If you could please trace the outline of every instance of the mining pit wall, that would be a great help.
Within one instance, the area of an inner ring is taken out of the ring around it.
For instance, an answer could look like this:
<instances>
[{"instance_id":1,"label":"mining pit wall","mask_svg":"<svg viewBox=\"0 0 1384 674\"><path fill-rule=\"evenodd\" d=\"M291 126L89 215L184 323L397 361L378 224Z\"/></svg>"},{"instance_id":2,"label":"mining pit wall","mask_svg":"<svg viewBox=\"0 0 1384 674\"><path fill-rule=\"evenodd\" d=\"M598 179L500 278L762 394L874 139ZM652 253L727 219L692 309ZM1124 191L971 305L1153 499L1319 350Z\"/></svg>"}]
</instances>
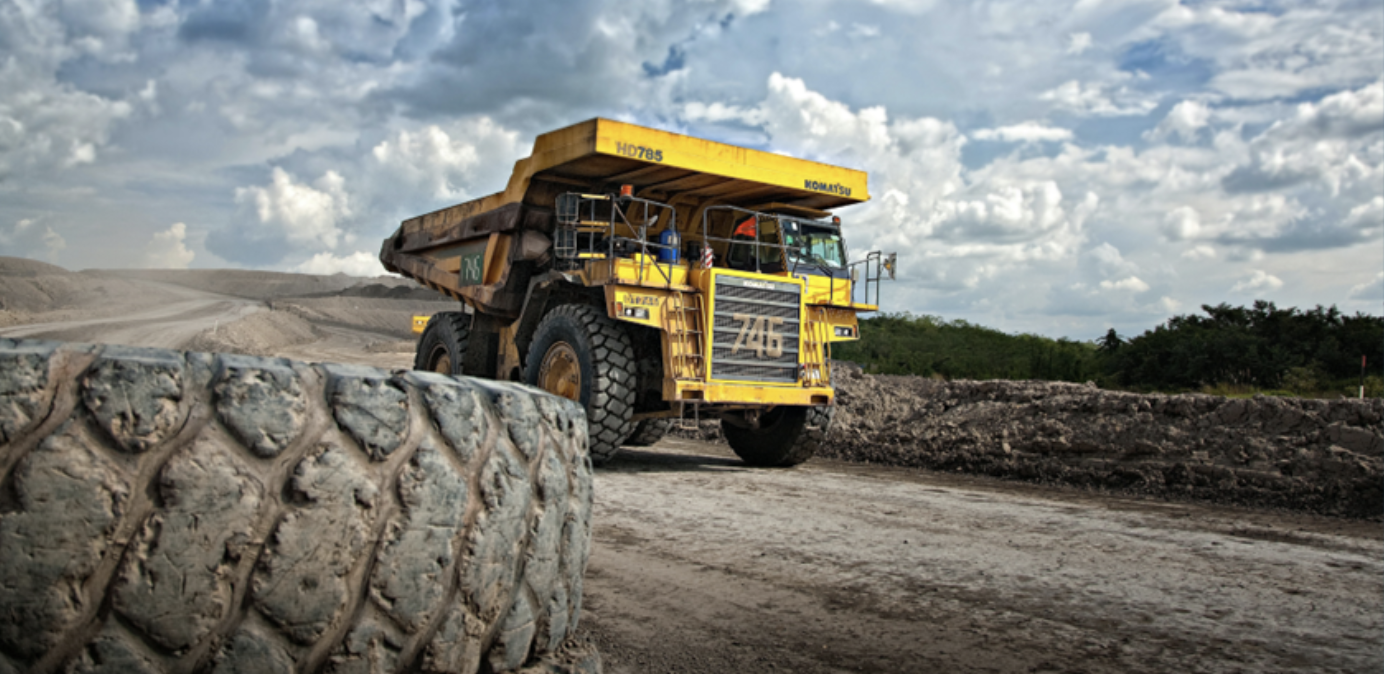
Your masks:
<instances>
[{"instance_id":1,"label":"mining pit wall","mask_svg":"<svg viewBox=\"0 0 1384 674\"><path fill-rule=\"evenodd\" d=\"M1384 519L1384 400L1324 400L1257 396L1244 400L1199 394L1142 394L1103 390L1091 384L1029 381L947 381L907 376L864 375L856 367L836 365L837 412L820 457L973 474L1158 497L1286 509L1353 518ZM704 428L703 435L718 440L719 428Z\"/></svg>"}]
</instances>

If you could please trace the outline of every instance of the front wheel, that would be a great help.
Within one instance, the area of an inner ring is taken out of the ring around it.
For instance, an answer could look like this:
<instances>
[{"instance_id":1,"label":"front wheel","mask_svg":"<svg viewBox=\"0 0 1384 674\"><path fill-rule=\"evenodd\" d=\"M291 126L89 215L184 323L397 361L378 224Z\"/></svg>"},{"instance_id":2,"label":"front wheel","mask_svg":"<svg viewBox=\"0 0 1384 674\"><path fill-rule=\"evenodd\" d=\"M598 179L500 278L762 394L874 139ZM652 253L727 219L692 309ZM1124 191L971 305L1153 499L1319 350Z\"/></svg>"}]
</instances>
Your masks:
<instances>
[{"instance_id":1,"label":"front wheel","mask_svg":"<svg viewBox=\"0 0 1384 674\"><path fill-rule=\"evenodd\" d=\"M420 338L416 351L414 369L448 375L462 375L462 365L469 336L472 316L463 312L441 312L432 316Z\"/></svg>"},{"instance_id":2,"label":"front wheel","mask_svg":"<svg viewBox=\"0 0 1384 674\"><path fill-rule=\"evenodd\" d=\"M726 419L722 420L722 429L728 443L736 454L749 465L761 467L788 467L800 464L811 458L824 440L835 409L828 406L805 407L801 406L778 406L762 414L757 427Z\"/></svg>"},{"instance_id":3,"label":"front wheel","mask_svg":"<svg viewBox=\"0 0 1384 674\"><path fill-rule=\"evenodd\" d=\"M614 456L622 443L634 431L635 423L632 419L635 401L634 350L626 330L600 310L589 305L563 305L549 312L538 325L526 359L525 382L566 398L579 402L586 410L590 439L589 452L594 464L604 463Z\"/></svg>"}]
</instances>

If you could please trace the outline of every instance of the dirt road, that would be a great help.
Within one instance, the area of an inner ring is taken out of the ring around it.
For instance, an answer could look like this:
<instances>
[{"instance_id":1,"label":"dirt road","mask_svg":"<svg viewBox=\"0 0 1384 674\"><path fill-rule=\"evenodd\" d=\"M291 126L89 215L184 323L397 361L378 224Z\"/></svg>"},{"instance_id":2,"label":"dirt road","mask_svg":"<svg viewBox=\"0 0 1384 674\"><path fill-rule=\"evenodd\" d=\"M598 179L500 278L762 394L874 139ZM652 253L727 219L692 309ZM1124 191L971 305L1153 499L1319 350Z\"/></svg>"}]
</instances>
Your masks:
<instances>
[{"instance_id":1,"label":"dirt road","mask_svg":"<svg viewBox=\"0 0 1384 674\"><path fill-rule=\"evenodd\" d=\"M118 303L125 311L111 312L112 305L93 311L98 317L29 324L0 329L0 335L5 337L136 345L165 348L179 348L196 334L223 325L228 325L266 307L262 302L201 291L163 283L139 282L152 288L162 301L154 307L137 300ZM171 295L172 301L165 299Z\"/></svg>"},{"instance_id":2,"label":"dirt road","mask_svg":"<svg viewBox=\"0 0 1384 674\"><path fill-rule=\"evenodd\" d=\"M595 635L610 673L788 671L797 672L1364 672L1384 669L1384 549L1378 525L1214 507L1142 501L912 471L817 460L786 471L746 470L721 446L667 439L652 451L628 451L597 475L595 541L586 586L585 626Z\"/></svg>"},{"instance_id":3,"label":"dirt road","mask_svg":"<svg viewBox=\"0 0 1384 674\"><path fill-rule=\"evenodd\" d=\"M1384 536L1378 524L1204 505L1168 504L903 469L818 460L792 470L747 470L721 446L666 439L650 451L626 451L596 476L595 541L585 586L583 627L599 644L609 673L838 672L1376 672L1384 670ZM120 315L96 321L79 312L71 321L9 327L1 335L174 347L180 339L257 310L258 302L191 290L158 307L126 297ZM315 339L283 347L274 355L407 368L408 344L373 329L314 325ZM371 321L407 320L375 315Z\"/></svg>"}]
</instances>

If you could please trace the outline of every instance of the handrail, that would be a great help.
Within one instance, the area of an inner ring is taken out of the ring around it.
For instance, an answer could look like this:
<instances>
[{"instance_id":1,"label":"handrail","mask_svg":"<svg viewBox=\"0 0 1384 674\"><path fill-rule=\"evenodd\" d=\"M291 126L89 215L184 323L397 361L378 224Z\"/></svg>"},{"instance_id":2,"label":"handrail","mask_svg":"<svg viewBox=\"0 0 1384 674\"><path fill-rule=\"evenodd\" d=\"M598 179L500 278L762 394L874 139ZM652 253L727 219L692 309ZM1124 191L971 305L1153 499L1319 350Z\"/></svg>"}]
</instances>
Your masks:
<instances>
[{"instance_id":1,"label":"handrail","mask_svg":"<svg viewBox=\"0 0 1384 674\"><path fill-rule=\"evenodd\" d=\"M558 230L555 234L554 253L557 258L566 260L573 265L600 255L609 263L611 276L615 276L615 261L619 255L624 254L624 242L632 245L641 254L639 260L639 279L644 279L646 261L650 256L650 249L661 250L672 249L677 257L678 246L649 241L648 225L668 215L667 226L676 231L676 209L665 203L633 196L568 192L558 196L556 210ZM656 262L660 255L654 255L654 268L663 279L665 288L672 288L672 273ZM617 235L617 228L622 225L635 234L634 238ZM609 203L609 212L602 215L597 209L601 203ZM630 216L639 221L637 226ZM583 235L586 239L583 247Z\"/></svg>"}]
</instances>

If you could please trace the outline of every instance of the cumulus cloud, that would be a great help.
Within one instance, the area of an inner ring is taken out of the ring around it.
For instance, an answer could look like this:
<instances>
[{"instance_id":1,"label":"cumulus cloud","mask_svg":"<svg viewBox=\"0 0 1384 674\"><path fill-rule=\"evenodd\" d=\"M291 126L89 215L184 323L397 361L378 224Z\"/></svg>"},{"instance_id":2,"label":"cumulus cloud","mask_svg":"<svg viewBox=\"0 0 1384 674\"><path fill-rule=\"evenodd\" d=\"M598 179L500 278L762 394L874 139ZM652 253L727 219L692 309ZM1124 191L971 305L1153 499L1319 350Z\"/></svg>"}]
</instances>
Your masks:
<instances>
[{"instance_id":1,"label":"cumulus cloud","mask_svg":"<svg viewBox=\"0 0 1384 674\"><path fill-rule=\"evenodd\" d=\"M236 203L252 206L259 224L293 243L319 244L334 248L342 237L338 222L352 213L343 177L335 171L328 171L311 185L298 182L287 172L278 166L272 170L270 184L263 187L242 187L235 190Z\"/></svg>"},{"instance_id":2,"label":"cumulus cloud","mask_svg":"<svg viewBox=\"0 0 1384 674\"><path fill-rule=\"evenodd\" d=\"M0 255L23 257L41 256L51 262L55 262L59 253L68 247L66 240L48 224L38 222L32 219L23 219L14 223L8 232L0 229Z\"/></svg>"},{"instance_id":3,"label":"cumulus cloud","mask_svg":"<svg viewBox=\"0 0 1384 674\"><path fill-rule=\"evenodd\" d=\"M1196 209L1190 206L1179 206L1167 214L1161 231L1169 240L1177 241L1195 238L1201 231L1200 217Z\"/></svg>"},{"instance_id":4,"label":"cumulus cloud","mask_svg":"<svg viewBox=\"0 0 1384 674\"><path fill-rule=\"evenodd\" d=\"M1138 293L1144 292L1150 289L1149 285L1137 277L1130 276L1125 278L1114 281L1102 281L1099 286L1105 290L1126 291Z\"/></svg>"},{"instance_id":5,"label":"cumulus cloud","mask_svg":"<svg viewBox=\"0 0 1384 674\"><path fill-rule=\"evenodd\" d=\"M337 256L328 252L319 253L294 268L297 272L318 275L344 274L352 276L372 277L382 275L386 273L376 254L358 251L347 255Z\"/></svg>"},{"instance_id":6,"label":"cumulus cloud","mask_svg":"<svg viewBox=\"0 0 1384 674\"><path fill-rule=\"evenodd\" d=\"M470 190L479 172L493 173L520 154L518 134L497 124L486 116L454 122L449 131L434 123L415 130L400 129L374 147L370 154L378 165L375 181L386 180L414 190L422 189L432 199L459 201L473 195ZM392 196L403 196L391 189Z\"/></svg>"},{"instance_id":7,"label":"cumulus cloud","mask_svg":"<svg viewBox=\"0 0 1384 674\"><path fill-rule=\"evenodd\" d=\"M1379 81L1353 91L1345 91L1325 97L1319 103L1300 103L1292 117L1276 122L1250 143L1248 162L1226 175L1222 182L1226 190L1232 192L1251 192L1284 189L1309 181L1319 180L1335 195L1366 183L1375 188L1384 177L1377 138L1384 130L1384 81ZM1375 137L1373 144L1365 139Z\"/></svg>"},{"instance_id":8,"label":"cumulus cloud","mask_svg":"<svg viewBox=\"0 0 1384 674\"><path fill-rule=\"evenodd\" d=\"M1233 293L1253 293L1277 290L1283 287L1284 283L1281 279L1262 270L1254 270L1251 276L1238 282L1229 291Z\"/></svg>"},{"instance_id":9,"label":"cumulus cloud","mask_svg":"<svg viewBox=\"0 0 1384 674\"><path fill-rule=\"evenodd\" d=\"M1080 115L1111 117L1147 114L1157 107L1157 101L1144 94L1137 93L1126 86L1114 86L1096 82L1083 83L1077 80L1070 80L1039 95L1039 100L1051 102L1057 109Z\"/></svg>"},{"instance_id":10,"label":"cumulus cloud","mask_svg":"<svg viewBox=\"0 0 1384 674\"><path fill-rule=\"evenodd\" d=\"M167 269L188 269L196 254L185 246L187 231L185 223L179 222L173 224L166 230L154 234L146 246L143 264L144 268Z\"/></svg>"},{"instance_id":11,"label":"cumulus cloud","mask_svg":"<svg viewBox=\"0 0 1384 674\"><path fill-rule=\"evenodd\" d=\"M1073 139L1073 133L1067 129L1047 126L1038 122L1029 121L1018 124L991 129L981 129L974 132L970 135L979 140L997 140L1009 142L1067 141Z\"/></svg>"},{"instance_id":12,"label":"cumulus cloud","mask_svg":"<svg viewBox=\"0 0 1384 674\"><path fill-rule=\"evenodd\" d=\"M1198 131L1208 125L1211 113L1209 108L1203 103L1196 101L1182 101L1173 107L1158 125L1143 136L1148 140L1157 141L1172 137L1177 137L1189 142L1196 140Z\"/></svg>"}]
</instances>

